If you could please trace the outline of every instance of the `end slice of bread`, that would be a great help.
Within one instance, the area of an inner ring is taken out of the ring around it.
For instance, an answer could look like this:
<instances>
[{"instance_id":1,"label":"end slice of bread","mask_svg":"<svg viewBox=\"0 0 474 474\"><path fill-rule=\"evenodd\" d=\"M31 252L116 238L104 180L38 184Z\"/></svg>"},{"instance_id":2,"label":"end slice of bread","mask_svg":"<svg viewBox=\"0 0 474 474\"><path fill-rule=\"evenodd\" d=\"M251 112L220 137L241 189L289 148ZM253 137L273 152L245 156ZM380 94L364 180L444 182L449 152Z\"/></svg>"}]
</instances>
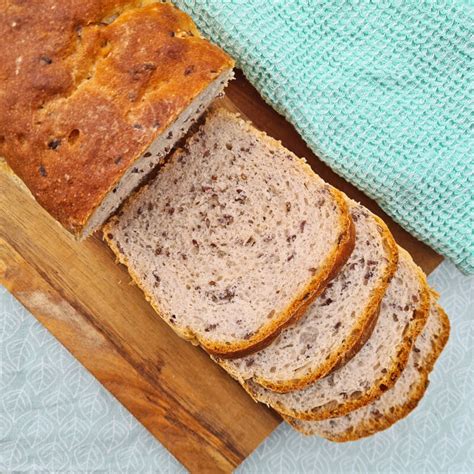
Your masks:
<instances>
[{"instance_id":1,"label":"end slice of bread","mask_svg":"<svg viewBox=\"0 0 474 474\"><path fill-rule=\"evenodd\" d=\"M348 199L351 216L355 224L356 236L355 247L350 257L337 276L327 286L324 292L313 302L304 315L297 323L284 329L281 333L269 346L258 352L239 359L215 359L219 364L241 383L250 380L268 389L283 393L303 388L347 362L369 338L377 318L380 304L391 278L396 271L398 259L398 248L387 226L377 217L361 205Z\"/></svg>"},{"instance_id":2,"label":"end slice of bread","mask_svg":"<svg viewBox=\"0 0 474 474\"><path fill-rule=\"evenodd\" d=\"M423 396L428 385L428 376L447 342L449 335L450 327L448 317L440 306L433 299L428 321L422 332L418 337L412 349L407 366L393 388L386 392L376 401L366 406L353 411L342 417L319 421L305 421L286 417L287 421L296 429L306 435L318 435L333 441L342 442L356 440L386 429L409 414L417 405Z\"/></svg>"},{"instance_id":3,"label":"end slice of bread","mask_svg":"<svg viewBox=\"0 0 474 474\"><path fill-rule=\"evenodd\" d=\"M414 263L406 251L399 249L399 262L397 271L392 279L381 304L380 313L372 335L358 353L345 365L328 376L318 380L304 389L286 393L277 393L264 388L253 381L245 382L244 386L255 399L269 405L284 415L306 420L320 420L344 415L375 400L392 387L406 365L412 344L426 322L429 310L429 292L424 274Z\"/></svg>"},{"instance_id":4,"label":"end slice of bread","mask_svg":"<svg viewBox=\"0 0 474 474\"><path fill-rule=\"evenodd\" d=\"M130 273L158 313L181 336L201 345L210 353L225 357L238 357L259 349L267 344L287 325L295 321L346 261L354 247L354 231L348 208L342 193L332 188L316 175L305 162L237 116L222 109L215 109L207 118L206 122L188 141L185 147L174 154L154 181L136 193L119 214L105 227L104 236L119 260L127 266Z\"/></svg>"}]
</instances>

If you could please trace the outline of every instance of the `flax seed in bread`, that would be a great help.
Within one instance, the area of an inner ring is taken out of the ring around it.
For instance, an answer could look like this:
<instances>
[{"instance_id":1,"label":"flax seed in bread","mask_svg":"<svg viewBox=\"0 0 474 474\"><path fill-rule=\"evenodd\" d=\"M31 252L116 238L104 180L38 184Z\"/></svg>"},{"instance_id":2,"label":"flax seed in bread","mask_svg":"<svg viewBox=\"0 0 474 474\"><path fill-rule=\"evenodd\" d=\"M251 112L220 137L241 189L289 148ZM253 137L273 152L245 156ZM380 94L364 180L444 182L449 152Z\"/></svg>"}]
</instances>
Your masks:
<instances>
[{"instance_id":1,"label":"flax seed in bread","mask_svg":"<svg viewBox=\"0 0 474 474\"><path fill-rule=\"evenodd\" d=\"M433 299L427 324L416 340L409 357L408 363L402 374L393 387L382 395L379 399L366 406L353 411L342 417L319 421L306 421L290 418L286 419L294 428L306 435L318 435L333 441L343 442L356 440L386 429L409 414L417 405L423 396L428 385L428 376L447 342L450 328L448 317L439 305Z\"/></svg>"},{"instance_id":2,"label":"flax seed in bread","mask_svg":"<svg viewBox=\"0 0 474 474\"><path fill-rule=\"evenodd\" d=\"M242 382L251 380L268 389L282 393L303 388L348 361L365 342L370 335L378 314L379 305L391 278L397 268L398 254L397 246L389 230L383 222L360 204L348 200L351 216L355 224L356 238L354 250L340 272L328 285L323 293L310 306L297 323L284 329L278 337L267 347L256 353L243 358L224 360L217 360L233 377Z\"/></svg>"},{"instance_id":3,"label":"flax seed in bread","mask_svg":"<svg viewBox=\"0 0 474 474\"><path fill-rule=\"evenodd\" d=\"M104 230L105 237L121 262L125 264L161 317L182 336L202 345L208 352L228 357L236 357L257 350L267 343L285 326L298 317L344 263L352 250L354 242L352 221L343 195L329 186L313 172L305 162L235 115L217 108L208 117L205 123L186 144L184 148L176 152L154 181L133 196L119 215L113 218Z\"/></svg>"},{"instance_id":4,"label":"flax seed in bread","mask_svg":"<svg viewBox=\"0 0 474 474\"><path fill-rule=\"evenodd\" d=\"M201 37L189 17L168 3L115 0L88 2L77 0L33 0L26 2L1 2L0 15L0 156L4 156L12 169L25 183L39 203L65 227L81 238L98 228L127 196L157 164L222 89L232 73L233 62L224 52Z\"/></svg>"},{"instance_id":5,"label":"flax seed in bread","mask_svg":"<svg viewBox=\"0 0 474 474\"><path fill-rule=\"evenodd\" d=\"M380 313L372 335L356 355L345 365L328 376L318 380L304 389L282 394L271 391L253 382L247 382L243 385L255 399L271 406L284 415L306 420L320 420L344 415L373 401L394 385L406 365L412 344L423 328L429 313L429 292L424 274L414 263L406 251L399 249L399 262L397 271L392 279L381 304Z\"/></svg>"}]
</instances>

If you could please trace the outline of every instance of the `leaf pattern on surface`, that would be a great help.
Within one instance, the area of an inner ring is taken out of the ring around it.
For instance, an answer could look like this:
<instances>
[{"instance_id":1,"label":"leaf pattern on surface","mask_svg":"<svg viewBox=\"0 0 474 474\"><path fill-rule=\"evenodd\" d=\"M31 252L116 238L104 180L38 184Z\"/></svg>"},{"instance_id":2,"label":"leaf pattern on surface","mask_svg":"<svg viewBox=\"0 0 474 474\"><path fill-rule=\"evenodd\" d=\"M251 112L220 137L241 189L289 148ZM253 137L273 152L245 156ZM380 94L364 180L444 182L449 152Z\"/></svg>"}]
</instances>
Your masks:
<instances>
[{"instance_id":1,"label":"leaf pattern on surface","mask_svg":"<svg viewBox=\"0 0 474 474\"><path fill-rule=\"evenodd\" d=\"M21 471L120 472L185 473L184 468L4 289L0 287L0 440L0 472ZM451 318L452 329L450 341L435 368L427 394L413 414L393 427L373 437L352 443L338 444L314 437L303 437L284 424L280 425L236 471L257 474L379 472L403 473L466 472L474 472L473 388L474 370L473 352L474 316L472 309L474 301L474 277L463 277L450 263L444 263L428 278L435 289L443 288L441 301Z\"/></svg>"}]
</instances>

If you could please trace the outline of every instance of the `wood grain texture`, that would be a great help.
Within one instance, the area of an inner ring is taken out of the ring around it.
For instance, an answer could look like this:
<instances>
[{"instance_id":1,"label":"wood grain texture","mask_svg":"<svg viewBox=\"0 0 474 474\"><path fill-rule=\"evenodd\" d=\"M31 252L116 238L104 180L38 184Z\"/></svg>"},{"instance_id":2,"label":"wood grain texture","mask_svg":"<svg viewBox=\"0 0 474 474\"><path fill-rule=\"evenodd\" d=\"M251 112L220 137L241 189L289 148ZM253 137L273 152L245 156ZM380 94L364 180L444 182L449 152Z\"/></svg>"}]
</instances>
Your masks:
<instances>
[{"instance_id":1,"label":"wood grain texture","mask_svg":"<svg viewBox=\"0 0 474 474\"><path fill-rule=\"evenodd\" d=\"M114 258L106 245L96 237L81 243L77 242L42 210L20 182L2 166L0 173L0 280L75 357L181 462L192 472L231 472L278 425L280 419L268 409L252 401L240 386L211 361L207 354L176 336L168 326L157 317L137 287L130 284L130 279L124 267L115 264Z\"/></svg>"},{"instance_id":2,"label":"wood grain texture","mask_svg":"<svg viewBox=\"0 0 474 474\"><path fill-rule=\"evenodd\" d=\"M275 414L250 399L239 385L214 364L204 352L177 337L168 326L159 319L144 299L140 290L131 283L125 268L115 264L112 253L97 235L80 244L60 227L33 199L24 186L2 163L0 167L0 280L71 353L191 472L230 472L251 453L281 421ZM226 107L239 111L298 155L306 157L313 168L325 179L364 204L387 221L400 244L407 248L425 271L429 272L442 260L439 256L405 232L384 215L376 205L353 187L333 173L313 155L293 128L264 102L239 73L237 79L228 88L228 98L222 102Z\"/></svg>"}]
</instances>

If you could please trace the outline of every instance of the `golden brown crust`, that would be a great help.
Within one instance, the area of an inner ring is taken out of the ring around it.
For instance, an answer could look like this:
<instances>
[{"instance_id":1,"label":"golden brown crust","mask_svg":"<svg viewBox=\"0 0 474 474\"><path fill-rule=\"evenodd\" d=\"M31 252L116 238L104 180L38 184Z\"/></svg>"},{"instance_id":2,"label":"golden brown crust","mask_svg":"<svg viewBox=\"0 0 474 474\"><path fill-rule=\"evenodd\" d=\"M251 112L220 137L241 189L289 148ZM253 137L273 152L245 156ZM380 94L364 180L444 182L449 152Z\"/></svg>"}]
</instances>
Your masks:
<instances>
[{"instance_id":1,"label":"golden brown crust","mask_svg":"<svg viewBox=\"0 0 474 474\"><path fill-rule=\"evenodd\" d=\"M10 2L0 7L0 56L0 155L5 156L10 166L26 184L40 204L69 230L79 235L95 209L127 170L193 99L223 72L233 66L232 60L217 47L201 38L189 17L169 4L156 3L140 7L138 1L112 0L93 1L77 0L33 0L28 2Z\"/></svg>"},{"instance_id":2,"label":"golden brown crust","mask_svg":"<svg viewBox=\"0 0 474 474\"><path fill-rule=\"evenodd\" d=\"M343 366L347 362L359 351L371 335L377 321L380 303L393 276L397 268L398 262L398 247L390 231L386 225L379 217L372 214L373 218L377 220L384 243L388 263L379 285L373 292L362 315L358 318L358 324L353 331L344 344L334 350L329 356L324 365L320 366L315 370L299 378L283 382L275 382L264 379L263 377L256 376L252 379L260 385L268 389L281 393L285 393L303 388Z\"/></svg>"},{"instance_id":3,"label":"golden brown crust","mask_svg":"<svg viewBox=\"0 0 474 474\"><path fill-rule=\"evenodd\" d=\"M442 322L442 329L440 334L436 342L434 349L428 358L426 358L426 362L424 368L428 374L432 371L437 360L439 356L448 342L451 328L449 318L443 308L438 304L436 304L436 308L440 315Z\"/></svg>"},{"instance_id":4,"label":"golden brown crust","mask_svg":"<svg viewBox=\"0 0 474 474\"><path fill-rule=\"evenodd\" d=\"M366 405L381 396L384 392L392 387L406 366L411 348L414 341L423 328L427 320L429 314L430 300L430 293L425 276L421 269L409 257L412 266L418 277L422 288L419 306L415 311L408 327L404 335L404 339L398 350L397 358L384 376L375 384L357 397L350 399L338 404L329 404L321 406L302 412L289 408L278 402L270 406L276 410L283 416L284 415L303 420L322 420L342 416L356 409ZM248 393L255 399L255 395L250 384L243 382L242 384ZM406 251L400 248L400 251L408 255Z\"/></svg>"},{"instance_id":5,"label":"golden brown crust","mask_svg":"<svg viewBox=\"0 0 474 474\"><path fill-rule=\"evenodd\" d=\"M399 256L398 247L389 229L383 220L376 215L371 214L377 222L381 231L384 243L384 247L387 253L388 264L380 285L373 293L367 307L366 312L370 316L365 319L365 323L361 328L361 334L358 340L354 338L347 343L347 347L353 346L346 353L344 348L340 351L343 355L336 364L324 375L328 375L332 372L340 368L352 359L366 343L372 334L377 322L379 314L381 302L385 294L389 284L397 269Z\"/></svg>"},{"instance_id":6,"label":"golden brown crust","mask_svg":"<svg viewBox=\"0 0 474 474\"><path fill-rule=\"evenodd\" d=\"M354 441L374 434L388 428L405 417L413 410L414 410L423 396L429 384L429 374L432 370L436 361L444 348L449 338L450 328L449 320L443 309L439 305L435 305L441 317L442 323L442 327L441 331L432 347L432 351L424 360L423 366L419 368L420 372L418 382L412 386L409 394L406 400L401 402L397 407L392 407L393 411L390 409L375 418L364 419L363 422L342 433L324 433L324 437L332 441L341 442ZM286 421L299 431L306 435L312 434L301 427L292 419L288 417L284 417Z\"/></svg>"},{"instance_id":7,"label":"golden brown crust","mask_svg":"<svg viewBox=\"0 0 474 474\"><path fill-rule=\"evenodd\" d=\"M164 319L180 336L197 345L201 345L209 354L223 358L241 357L261 349L270 343L279 333L285 327L296 322L304 313L308 305L322 292L329 281L334 278L349 257L354 247L355 241L355 231L344 194L333 188L329 189L340 211L340 228L339 239L318 272L314 275L304 290L295 296L294 300L280 316L261 328L246 341L229 344L217 344L213 341L204 338L190 331L171 324L168 320ZM108 234L113 232L113 226L118 217L112 217L103 230L104 238L116 255L120 263L126 265L132 278L144 293L146 298L161 317L162 313L157 303L140 282L139 278L128 264L126 257L122 254ZM304 160L298 158L291 153L306 173L314 180L315 174ZM275 145L281 146L281 143L273 139L262 132L255 130L249 123L248 125L259 136ZM136 194L145 192L146 186L138 190ZM171 166L172 160L163 166ZM179 154L181 150L177 150L174 154ZM124 209L130 204L126 203ZM234 115L227 111L223 112Z\"/></svg>"}]
</instances>

